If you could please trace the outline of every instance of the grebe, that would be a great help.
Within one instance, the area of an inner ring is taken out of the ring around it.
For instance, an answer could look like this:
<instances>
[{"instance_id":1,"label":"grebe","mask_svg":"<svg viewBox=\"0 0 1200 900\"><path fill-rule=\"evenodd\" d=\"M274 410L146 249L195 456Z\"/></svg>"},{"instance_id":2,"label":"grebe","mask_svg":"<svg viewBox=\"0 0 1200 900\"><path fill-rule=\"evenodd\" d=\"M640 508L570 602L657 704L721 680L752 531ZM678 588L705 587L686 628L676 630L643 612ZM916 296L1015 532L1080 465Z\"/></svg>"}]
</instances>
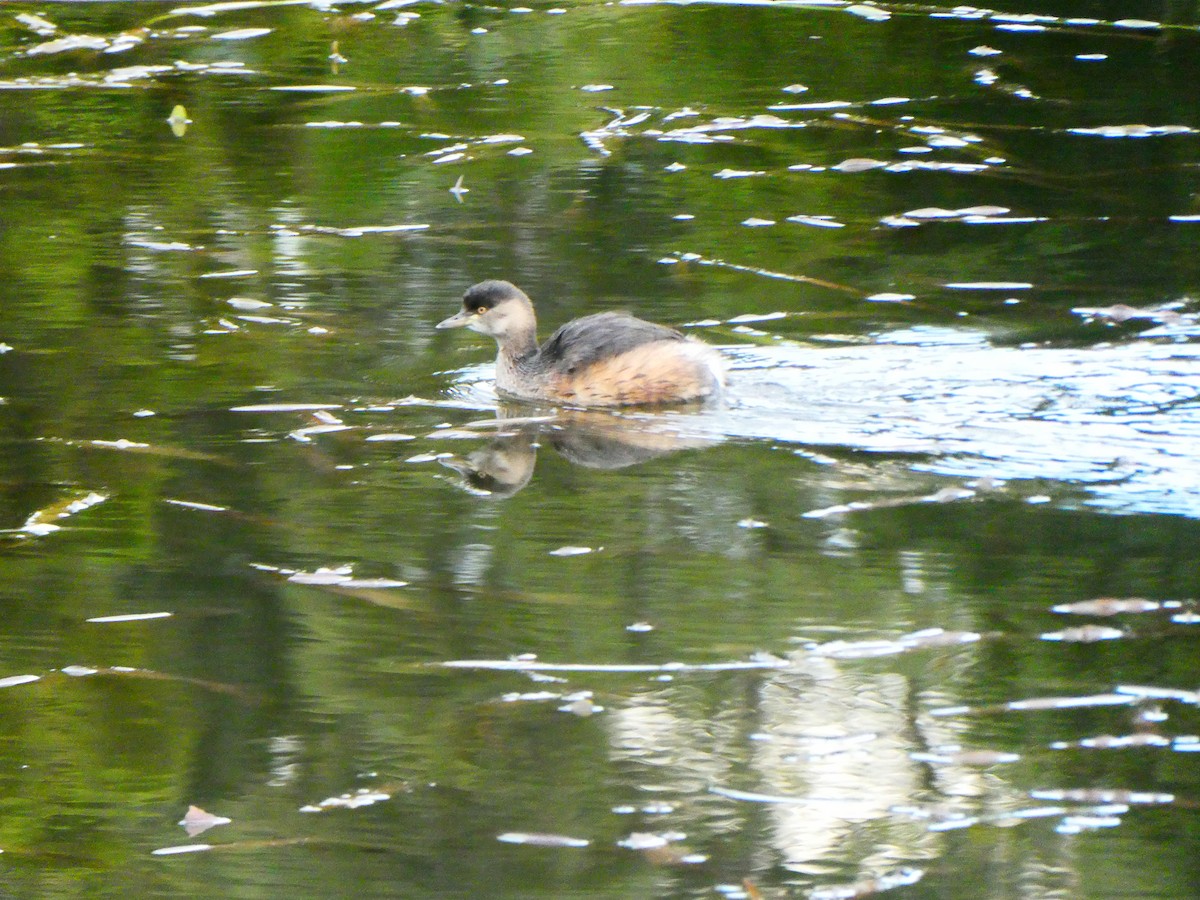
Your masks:
<instances>
[{"instance_id":1,"label":"grebe","mask_svg":"<svg viewBox=\"0 0 1200 900\"><path fill-rule=\"evenodd\" d=\"M606 312L581 317L561 326L540 348L537 343L535 310L527 295L512 283L490 279L470 287L463 296L461 311L437 324L438 329L466 327L494 338L498 346L495 381L498 392L518 398L582 406L609 406L684 402L708 398L720 392L724 383L724 367L718 351L671 328L647 322L624 313Z\"/></svg>"}]
</instances>

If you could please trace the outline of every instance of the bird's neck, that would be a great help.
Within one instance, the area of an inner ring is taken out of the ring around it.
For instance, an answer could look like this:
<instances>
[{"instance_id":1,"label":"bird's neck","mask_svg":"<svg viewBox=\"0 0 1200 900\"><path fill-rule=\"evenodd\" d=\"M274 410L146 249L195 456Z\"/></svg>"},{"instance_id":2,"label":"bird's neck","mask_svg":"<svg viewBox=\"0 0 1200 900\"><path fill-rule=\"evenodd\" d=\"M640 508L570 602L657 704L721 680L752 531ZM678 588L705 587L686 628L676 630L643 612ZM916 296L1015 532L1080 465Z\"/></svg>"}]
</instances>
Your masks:
<instances>
[{"instance_id":1,"label":"bird's neck","mask_svg":"<svg viewBox=\"0 0 1200 900\"><path fill-rule=\"evenodd\" d=\"M532 324L526 328L517 329L501 338L497 338L499 356L510 365L516 368L536 354L538 347L536 336L536 326Z\"/></svg>"}]
</instances>

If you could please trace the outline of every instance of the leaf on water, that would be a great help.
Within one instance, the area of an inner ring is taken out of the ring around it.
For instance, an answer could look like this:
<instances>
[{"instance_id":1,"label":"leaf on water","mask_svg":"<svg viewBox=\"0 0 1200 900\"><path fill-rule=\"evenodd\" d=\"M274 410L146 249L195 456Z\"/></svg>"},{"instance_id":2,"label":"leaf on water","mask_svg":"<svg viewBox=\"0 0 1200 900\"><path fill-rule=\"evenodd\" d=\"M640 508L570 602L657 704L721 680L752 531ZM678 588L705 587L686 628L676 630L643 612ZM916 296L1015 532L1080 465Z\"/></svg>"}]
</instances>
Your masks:
<instances>
[{"instance_id":1,"label":"leaf on water","mask_svg":"<svg viewBox=\"0 0 1200 900\"><path fill-rule=\"evenodd\" d=\"M1040 639L1047 641L1085 643L1121 639L1129 635L1121 629L1091 624L1075 628L1064 629L1056 632L1048 632L1040 634Z\"/></svg>"},{"instance_id":2,"label":"leaf on water","mask_svg":"<svg viewBox=\"0 0 1200 900\"><path fill-rule=\"evenodd\" d=\"M352 578L342 582L339 582L337 586L362 590L380 590L402 588L408 586L409 582L386 578Z\"/></svg>"},{"instance_id":3,"label":"leaf on water","mask_svg":"<svg viewBox=\"0 0 1200 900\"><path fill-rule=\"evenodd\" d=\"M19 13L14 17L17 22L25 26L40 36L48 36L57 32L58 28L55 24L44 18L35 14L29 13Z\"/></svg>"},{"instance_id":4,"label":"leaf on water","mask_svg":"<svg viewBox=\"0 0 1200 900\"><path fill-rule=\"evenodd\" d=\"M311 804L301 807L299 811L309 813L322 812L332 809L355 809L374 805L391 799L391 793L364 788L358 789L358 791L324 799L316 804Z\"/></svg>"},{"instance_id":5,"label":"leaf on water","mask_svg":"<svg viewBox=\"0 0 1200 900\"><path fill-rule=\"evenodd\" d=\"M267 413L280 412L307 412L319 410L331 410L344 408L341 404L284 403L276 404L260 404L241 406L230 408L231 412Z\"/></svg>"},{"instance_id":6,"label":"leaf on water","mask_svg":"<svg viewBox=\"0 0 1200 900\"><path fill-rule=\"evenodd\" d=\"M921 224L919 221L902 217L892 216L885 216L880 219L880 224L890 227L896 228L917 227Z\"/></svg>"},{"instance_id":7,"label":"leaf on water","mask_svg":"<svg viewBox=\"0 0 1200 900\"><path fill-rule=\"evenodd\" d=\"M727 324L741 324L776 320L786 318L788 314L782 311L775 311L770 313L756 314L750 313L737 315L727 320Z\"/></svg>"},{"instance_id":8,"label":"leaf on water","mask_svg":"<svg viewBox=\"0 0 1200 900\"><path fill-rule=\"evenodd\" d=\"M241 269L237 270L233 270L204 273L197 277L201 279L229 279L250 277L259 274L258 270L248 269Z\"/></svg>"},{"instance_id":9,"label":"leaf on water","mask_svg":"<svg viewBox=\"0 0 1200 900\"><path fill-rule=\"evenodd\" d=\"M173 612L158 612L126 614L92 617L84 620L89 623L120 623L167 618L173 617Z\"/></svg>"},{"instance_id":10,"label":"leaf on water","mask_svg":"<svg viewBox=\"0 0 1200 900\"><path fill-rule=\"evenodd\" d=\"M41 677L34 675L18 675L0 678L0 688L12 687L34 682L39 681Z\"/></svg>"},{"instance_id":11,"label":"leaf on water","mask_svg":"<svg viewBox=\"0 0 1200 900\"><path fill-rule=\"evenodd\" d=\"M1073 815L1065 817L1055 829L1057 833L1068 835L1080 834L1085 831L1091 831L1103 828L1110 828L1119 826L1123 820L1118 816L1097 816Z\"/></svg>"},{"instance_id":12,"label":"leaf on water","mask_svg":"<svg viewBox=\"0 0 1200 900\"><path fill-rule=\"evenodd\" d=\"M249 311L262 309L272 307L271 303L264 301L248 298L232 297L225 302L235 309L242 311Z\"/></svg>"},{"instance_id":13,"label":"leaf on water","mask_svg":"<svg viewBox=\"0 0 1200 900\"><path fill-rule=\"evenodd\" d=\"M1073 697L1069 696L1059 697L1035 698L1017 701L1012 701L1003 705L1004 708L1015 711L1043 710L1094 707L1126 705L1131 705L1137 701L1133 696L1116 693Z\"/></svg>"},{"instance_id":14,"label":"leaf on water","mask_svg":"<svg viewBox=\"0 0 1200 900\"><path fill-rule=\"evenodd\" d=\"M108 499L107 495L91 492L84 496L62 501L31 514L17 531L36 536L42 536L61 529L57 522L90 508Z\"/></svg>"},{"instance_id":15,"label":"leaf on water","mask_svg":"<svg viewBox=\"0 0 1200 900\"><path fill-rule=\"evenodd\" d=\"M106 38L89 35L72 35L34 45L25 51L27 56L44 55L49 55L78 50L103 50L109 47L110 43Z\"/></svg>"},{"instance_id":16,"label":"leaf on water","mask_svg":"<svg viewBox=\"0 0 1200 900\"><path fill-rule=\"evenodd\" d=\"M1071 312L1082 316L1091 321L1099 319L1107 320L1117 323L1121 323L1132 320L1146 320L1165 323L1178 323L1186 318L1174 309L1161 307L1155 308L1138 308L1123 304L1115 304L1111 306L1094 308L1084 307L1073 308Z\"/></svg>"},{"instance_id":17,"label":"leaf on water","mask_svg":"<svg viewBox=\"0 0 1200 900\"><path fill-rule=\"evenodd\" d=\"M604 707L595 703L592 698L592 692L586 691L567 698L570 702L557 708L559 712L566 712L581 717L587 717L604 711Z\"/></svg>"},{"instance_id":18,"label":"leaf on water","mask_svg":"<svg viewBox=\"0 0 1200 900\"><path fill-rule=\"evenodd\" d=\"M658 849L667 846L675 836L669 833L663 835L652 833L635 832L617 841L617 845L627 849L640 850Z\"/></svg>"},{"instance_id":19,"label":"leaf on water","mask_svg":"<svg viewBox=\"0 0 1200 900\"><path fill-rule=\"evenodd\" d=\"M1187 126L1179 125L1150 126L1142 124L1131 124L1127 125L1113 125L1090 128L1078 127L1066 129L1069 133L1088 136L1097 136L1105 138L1144 138L1195 133L1196 129Z\"/></svg>"},{"instance_id":20,"label":"leaf on water","mask_svg":"<svg viewBox=\"0 0 1200 900\"><path fill-rule=\"evenodd\" d=\"M239 11L281 6L302 5L308 5L312 0L229 0L229 2L220 2L198 6L174 8L166 15L175 16L192 15L202 17L211 17L224 12Z\"/></svg>"},{"instance_id":21,"label":"leaf on water","mask_svg":"<svg viewBox=\"0 0 1200 900\"><path fill-rule=\"evenodd\" d=\"M845 11L854 15L861 17L870 21L885 21L891 18L890 12L877 6L865 4L855 4L845 8Z\"/></svg>"},{"instance_id":22,"label":"leaf on water","mask_svg":"<svg viewBox=\"0 0 1200 900\"><path fill-rule=\"evenodd\" d=\"M506 832L497 836L497 840L501 842L551 848L582 848L591 845L589 840L562 835L547 833Z\"/></svg>"},{"instance_id":23,"label":"leaf on water","mask_svg":"<svg viewBox=\"0 0 1200 900\"><path fill-rule=\"evenodd\" d=\"M190 805L184 817L178 824L184 828L189 837L193 837L216 826L230 824L232 820L226 817L213 815L194 805Z\"/></svg>"},{"instance_id":24,"label":"leaf on water","mask_svg":"<svg viewBox=\"0 0 1200 900\"><path fill-rule=\"evenodd\" d=\"M1061 604L1051 607L1051 611L1057 613L1080 614L1103 616L1110 616L1125 613L1143 613L1166 609L1180 608L1183 604L1178 601L1154 601L1142 598L1097 598L1089 600L1066 604Z\"/></svg>"},{"instance_id":25,"label":"leaf on water","mask_svg":"<svg viewBox=\"0 0 1200 900\"><path fill-rule=\"evenodd\" d=\"M446 453L423 453L415 455L404 460L405 463L420 464L437 461L437 460L450 457L454 454Z\"/></svg>"},{"instance_id":26,"label":"leaf on water","mask_svg":"<svg viewBox=\"0 0 1200 900\"><path fill-rule=\"evenodd\" d=\"M280 92L311 93L327 93L352 92L357 90L355 86L341 85L319 85L312 84L308 85L295 85L273 86L269 90Z\"/></svg>"},{"instance_id":27,"label":"leaf on water","mask_svg":"<svg viewBox=\"0 0 1200 900\"><path fill-rule=\"evenodd\" d=\"M186 109L183 105L175 105L167 119L167 121L173 133L176 137L183 137L192 121L188 116Z\"/></svg>"},{"instance_id":28,"label":"leaf on water","mask_svg":"<svg viewBox=\"0 0 1200 900\"><path fill-rule=\"evenodd\" d=\"M96 439L87 443L91 446L107 449L124 450L145 450L149 449L151 445L145 442L138 442L125 439L108 440L102 439Z\"/></svg>"},{"instance_id":29,"label":"leaf on water","mask_svg":"<svg viewBox=\"0 0 1200 900\"><path fill-rule=\"evenodd\" d=\"M921 220L948 219L960 219L966 217L985 217L1007 213L1009 209L997 206L976 206L962 209L948 209L937 207L929 207L912 210L901 214L904 218Z\"/></svg>"},{"instance_id":30,"label":"leaf on water","mask_svg":"<svg viewBox=\"0 0 1200 900\"><path fill-rule=\"evenodd\" d=\"M995 205L978 205L957 210L958 214L964 216L983 216L987 217L998 216L1002 216L1012 211L1009 208Z\"/></svg>"},{"instance_id":31,"label":"leaf on water","mask_svg":"<svg viewBox=\"0 0 1200 900\"><path fill-rule=\"evenodd\" d=\"M271 33L274 30L270 28L254 27L246 27L218 33L211 35L211 40L237 41L250 39L266 35Z\"/></svg>"},{"instance_id":32,"label":"leaf on water","mask_svg":"<svg viewBox=\"0 0 1200 900\"><path fill-rule=\"evenodd\" d=\"M158 856L162 856L182 854L208 851L214 849L213 845L209 844L194 844L190 845L181 845L159 848L152 851L152 855Z\"/></svg>"},{"instance_id":33,"label":"leaf on water","mask_svg":"<svg viewBox=\"0 0 1200 900\"><path fill-rule=\"evenodd\" d=\"M1034 287L1033 283L1026 282L1004 281L982 281L980 282L963 282L947 283L943 286L948 289L969 290L1028 290Z\"/></svg>"},{"instance_id":34,"label":"leaf on water","mask_svg":"<svg viewBox=\"0 0 1200 900\"><path fill-rule=\"evenodd\" d=\"M535 692L513 693L508 693L501 696L500 701L504 703L533 702L543 702L563 699L563 694L550 691L537 691Z\"/></svg>"},{"instance_id":35,"label":"leaf on water","mask_svg":"<svg viewBox=\"0 0 1200 900\"><path fill-rule=\"evenodd\" d=\"M842 109L854 106L851 101L837 100L815 102L796 104L774 104L768 107L771 111L794 111L805 110L814 111Z\"/></svg>"},{"instance_id":36,"label":"leaf on water","mask_svg":"<svg viewBox=\"0 0 1200 900\"><path fill-rule=\"evenodd\" d=\"M832 216L822 215L808 215L799 214L787 217L786 221L807 225L812 227L829 228L840 228L845 227L843 223L834 220Z\"/></svg>"},{"instance_id":37,"label":"leaf on water","mask_svg":"<svg viewBox=\"0 0 1200 900\"><path fill-rule=\"evenodd\" d=\"M288 437L299 442L306 443L311 443L312 436L354 430L356 427L344 424L324 424L310 426L289 432Z\"/></svg>"},{"instance_id":38,"label":"leaf on water","mask_svg":"<svg viewBox=\"0 0 1200 900\"><path fill-rule=\"evenodd\" d=\"M139 239L130 239L126 243L131 246L158 252L173 252L192 251L198 248L183 242L162 242ZM177 132L177 136L182 136L182 132Z\"/></svg>"},{"instance_id":39,"label":"leaf on water","mask_svg":"<svg viewBox=\"0 0 1200 900\"><path fill-rule=\"evenodd\" d=\"M566 545L553 550L549 551L549 555L561 557L568 557L589 554L595 551L590 547Z\"/></svg>"},{"instance_id":40,"label":"leaf on water","mask_svg":"<svg viewBox=\"0 0 1200 900\"><path fill-rule=\"evenodd\" d=\"M290 575L287 580L293 583L309 585L321 585L340 584L350 580L352 576L352 567L345 565L336 568L320 567L313 572L298 571Z\"/></svg>"}]
</instances>

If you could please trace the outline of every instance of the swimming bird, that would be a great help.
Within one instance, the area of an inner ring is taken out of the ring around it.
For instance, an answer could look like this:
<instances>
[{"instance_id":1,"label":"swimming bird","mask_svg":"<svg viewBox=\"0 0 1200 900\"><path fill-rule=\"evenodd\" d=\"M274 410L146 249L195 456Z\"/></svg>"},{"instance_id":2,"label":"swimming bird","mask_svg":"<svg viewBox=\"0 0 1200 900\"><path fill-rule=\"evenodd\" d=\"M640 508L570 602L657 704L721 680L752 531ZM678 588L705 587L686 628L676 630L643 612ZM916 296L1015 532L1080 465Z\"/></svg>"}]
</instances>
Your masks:
<instances>
[{"instance_id":1,"label":"swimming bird","mask_svg":"<svg viewBox=\"0 0 1200 900\"><path fill-rule=\"evenodd\" d=\"M719 351L674 329L616 312L604 312L578 318L560 327L539 347L534 306L526 294L510 282L490 279L471 286L463 296L461 311L437 324L438 329L465 327L494 338L498 346L495 381L498 392L520 399L546 401L576 406L608 406L673 403L706 399L718 395L724 384L724 368Z\"/></svg>"}]
</instances>

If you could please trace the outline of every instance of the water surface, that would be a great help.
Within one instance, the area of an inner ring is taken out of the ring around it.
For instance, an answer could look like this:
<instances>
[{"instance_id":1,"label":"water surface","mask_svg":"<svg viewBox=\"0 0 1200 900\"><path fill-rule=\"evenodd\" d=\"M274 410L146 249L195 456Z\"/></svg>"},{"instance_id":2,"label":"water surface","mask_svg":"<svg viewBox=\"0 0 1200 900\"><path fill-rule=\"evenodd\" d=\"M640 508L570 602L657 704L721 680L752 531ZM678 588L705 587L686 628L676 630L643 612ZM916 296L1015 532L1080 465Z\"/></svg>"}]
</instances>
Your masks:
<instances>
[{"instance_id":1,"label":"water surface","mask_svg":"<svg viewBox=\"0 0 1200 900\"><path fill-rule=\"evenodd\" d=\"M1197 356L1198 26L1195 4L1045 4L1001 10L781 1L767 4L637 2L493 7L460 3L6 4L0 12L0 781L0 892L13 896L612 897L1193 897L1195 878L1196 631L1200 361ZM536 300L544 330L586 312L625 308L721 346L731 368L728 395L704 408L586 412L501 404L490 386L492 347L475 335L433 331L473 281L511 278Z\"/></svg>"}]
</instances>

